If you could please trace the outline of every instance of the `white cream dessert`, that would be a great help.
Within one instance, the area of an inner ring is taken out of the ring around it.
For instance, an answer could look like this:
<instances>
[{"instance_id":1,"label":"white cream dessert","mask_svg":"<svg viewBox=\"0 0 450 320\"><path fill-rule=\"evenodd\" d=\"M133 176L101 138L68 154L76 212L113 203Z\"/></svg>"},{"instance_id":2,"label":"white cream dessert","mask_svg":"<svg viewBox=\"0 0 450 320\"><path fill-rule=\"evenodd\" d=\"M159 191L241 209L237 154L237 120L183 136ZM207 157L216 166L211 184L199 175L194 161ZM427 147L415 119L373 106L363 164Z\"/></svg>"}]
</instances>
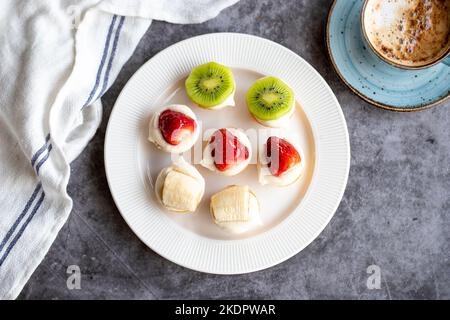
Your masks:
<instances>
[{"instance_id":1,"label":"white cream dessert","mask_svg":"<svg viewBox=\"0 0 450 320\"><path fill-rule=\"evenodd\" d=\"M276 77L267 76L255 81L248 91L246 98L248 109L252 116L261 124L268 127L287 127L288 122L295 110L295 99L293 90L285 83Z\"/></svg>"},{"instance_id":2,"label":"white cream dessert","mask_svg":"<svg viewBox=\"0 0 450 320\"><path fill-rule=\"evenodd\" d=\"M223 128L214 132L211 136L203 152L203 157L200 163L201 165L210 170L226 176L232 176L237 174L244 170L250 162L252 155L252 151L251 144L246 134L239 129L231 128Z\"/></svg>"},{"instance_id":3,"label":"white cream dessert","mask_svg":"<svg viewBox=\"0 0 450 320\"><path fill-rule=\"evenodd\" d=\"M304 170L304 158L301 148L297 148L285 138L281 138L276 136L271 136L266 141L259 149L258 166L258 177L260 184L265 185L286 186L292 184L300 178Z\"/></svg>"},{"instance_id":4,"label":"white cream dessert","mask_svg":"<svg viewBox=\"0 0 450 320\"><path fill-rule=\"evenodd\" d=\"M260 218L260 210L258 201L254 193L250 191L248 186L240 186L234 185L225 188L211 197L210 210L213 220L218 226L231 233L238 234L248 231L262 225L262 222Z\"/></svg>"},{"instance_id":5,"label":"white cream dessert","mask_svg":"<svg viewBox=\"0 0 450 320\"><path fill-rule=\"evenodd\" d=\"M199 136L199 128L196 116L190 108L184 105L173 104L173 105L166 106L156 111L152 116L149 125L149 133L148 140L154 143L157 147L166 152L175 153L182 153L190 149L195 143Z\"/></svg>"},{"instance_id":6,"label":"white cream dessert","mask_svg":"<svg viewBox=\"0 0 450 320\"><path fill-rule=\"evenodd\" d=\"M205 192L205 183L204 179L195 167L189 164L182 158L181 158L172 165L162 170L157 177L155 184L155 193L159 201L167 210L182 213L195 212Z\"/></svg>"},{"instance_id":7,"label":"white cream dessert","mask_svg":"<svg viewBox=\"0 0 450 320\"><path fill-rule=\"evenodd\" d=\"M295 111L295 103L293 103L289 110L289 112L285 115L284 115L277 119L271 120L263 120L256 118L255 119L261 124L267 127L278 128L283 128L287 127L290 119Z\"/></svg>"},{"instance_id":8,"label":"white cream dessert","mask_svg":"<svg viewBox=\"0 0 450 320\"><path fill-rule=\"evenodd\" d=\"M192 102L205 109L216 110L224 108L228 106L235 106L235 102L234 98L236 85L233 74L230 68L215 62L208 62L194 68L186 79L185 84L186 93Z\"/></svg>"},{"instance_id":9,"label":"white cream dessert","mask_svg":"<svg viewBox=\"0 0 450 320\"><path fill-rule=\"evenodd\" d=\"M222 102L218 104L211 107L208 107L208 109L213 110L219 110L228 107L235 107L235 100L234 98L235 94L235 90L233 90L233 92ZM201 107L203 106L198 105Z\"/></svg>"}]
</instances>

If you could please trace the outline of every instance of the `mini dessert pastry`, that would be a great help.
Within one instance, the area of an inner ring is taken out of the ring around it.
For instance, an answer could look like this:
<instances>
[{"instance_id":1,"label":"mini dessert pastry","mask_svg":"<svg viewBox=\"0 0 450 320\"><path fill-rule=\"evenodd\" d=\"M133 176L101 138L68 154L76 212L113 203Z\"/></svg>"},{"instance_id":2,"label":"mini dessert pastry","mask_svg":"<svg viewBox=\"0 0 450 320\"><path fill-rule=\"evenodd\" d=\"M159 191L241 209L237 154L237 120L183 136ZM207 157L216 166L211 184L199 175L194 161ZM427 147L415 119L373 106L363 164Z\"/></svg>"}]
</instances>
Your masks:
<instances>
[{"instance_id":1,"label":"mini dessert pastry","mask_svg":"<svg viewBox=\"0 0 450 320\"><path fill-rule=\"evenodd\" d=\"M304 166L304 160L300 153L300 149L296 149L290 142L285 139L275 136L270 136L260 150L258 163L258 172L259 182L263 185L269 184L279 186L285 186L293 183L301 176Z\"/></svg>"},{"instance_id":2,"label":"mini dessert pastry","mask_svg":"<svg viewBox=\"0 0 450 320\"><path fill-rule=\"evenodd\" d=\"M203 196L205 189L205 183L204 179L194 166L188 164L182 157L178 161L171 166L164 169L159 173L155 183L155 191L157 198L160 202L167 210L182 213L195 212Z\"/></svg>"},{"instance_id":3,"label":"mini dessert pastry","mask_svg":"<svg viewBox=\"0 0 450 320\"><path fill-rule=\"evenodd\" d=\"M265 126L272 127L282 127L286 125L289 119L295 110L295 100L293 91L290 87L279 79L274 77L265 77L256 81L249 90L246 97L248 108L253 117L260 123Z\"/></svg>"},{"instance_id":4,"label":"mini dessert pastry","mask_svg":"<svg viewBox=\"0 0 450 320\"><path fill-rule=\"evenodd\" d=\"M233 75L230 69L227 67L214 62L209 62L193 69L185 82L186 92L191 101L201 107L208 109L220 109L229 106L235 106L234 96L235 90L235 83Z\"/></svg>"},{"instance_id":5,"label":"mini dessert pastry","mask_svg":"<svg viewBox=\"0 0 450 320\"><path fill-rule=\"evenodd\" d=\"M240 186L234 185L227 187L221 191L215 194L211 198L210 209L213 220L219 226L229 232L237 234L245 232L262 224L259 214L259 204L255 194L250 191L248 186Z\"/></svg>"},{"instance_id":6,"label":"mini dessert pastry","mask_svg":"<svg viewBox=\"0 0 450 320\"><path fill-rule=\"evenodd\" d=\"M198 138L199 134L199 130L196 117L193 111L188 107L184 105L171 105L162 108L154 113L149 124L149 133L148 140L154 143L159 148L166 152L175 153L181 153L190 149L194 144Z\"/></svg>"},{"instance_id":7,"label":"mini dessert pastry","mask_svg":"<svg viewBox=\"0 0 450 320\"><path fill-rule=\"evenodd\" d=\"M228 176L232 176L237 174L244 170L250 162L252 154L251 145L249 140L245 133L237 129L231 128L223 128L214 132L211 136L208 143L203 152L203 158L200 164L212 171Z\"/></svg>"}]
</instances>

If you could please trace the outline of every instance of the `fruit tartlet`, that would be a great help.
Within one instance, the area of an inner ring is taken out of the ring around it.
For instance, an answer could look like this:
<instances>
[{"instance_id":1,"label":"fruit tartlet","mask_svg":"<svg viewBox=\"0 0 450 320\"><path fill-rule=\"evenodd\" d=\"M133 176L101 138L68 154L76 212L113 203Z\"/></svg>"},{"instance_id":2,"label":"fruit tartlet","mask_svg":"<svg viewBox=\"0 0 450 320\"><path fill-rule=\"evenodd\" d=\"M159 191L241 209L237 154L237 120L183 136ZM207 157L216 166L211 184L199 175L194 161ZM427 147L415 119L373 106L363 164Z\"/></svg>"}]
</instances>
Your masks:
<instances>
[{"instance_id":1,"label":"fruit tartlet","mask_svg":"<svg viewBox=\"0 0 450 320\"><path fill-rule=\"evenodd\" d=\"M262 224L259 213L260 209L258 201L255 194L249 190L249 186L240 186L234 185L227 187L221 191L215 194L211 197L210 210L213 220L218 226L231 233L237 234L245 232L257 227Z\"/></svg>"},{"instance_id":2,"label":"fruit tartlet","mask_svg":"<svg viewBox=\"0 0 450 320\"><path fill-rule=\"evenodd\" d=\"M260 149L258 160L258 174L259 182L263 185L287 186L295 182L302 175L304 167L304 158L301 149L296 147L285 138L281 138L277 136L270 136L262 146Z\"/></svg>"},{"instance_id":3,"label":"fruit tartlet","mask_svg":"<svg viewBox=\"0 0 450 320\"><path fill-rule=\"evenodd\" d=\"M167 210L182 213L195 212L205 192L205 183L204 179L194 166L189 164L182 158L180 158L172 165L162 170L157 177L155 184L155 190L156 196L159 201Z\"/></svg>"},{"instance_id":4,"label":"fruit tartlet","mask_svg":"<svg viewBox=\"0 0 450 320\"><path fill-rule=\"evenodd\" d=\"M248 108L253 117L261 124L268 127L282 127L286 126L289 119L295 111L295 100L293 91L289 86L279 79L274 77L264 77L257 80L250 88L247 93L246 99Z\"/></svg>"},{"instance_id":5,"label":"fruit tartlet","mask_svg":"<svg viewBox=\"0 0 450 320\"><path fill-rule=\"evenodd\" d=\"M171 105L162 108L154 113L149 124L149 133L148 140L154 143L159 148L166 152L175 153L182 153L190 149L195 143L199 136L199 130L196 116L190 108L184 105Z\"/></svg>"},{"instance_id":6,"label":"fruit tartlet","mask_svg":"<svg viewBox=\"0 0 450 320\"><path fill-rule=\"evenodd\" d=\"M227 67L214 62L210 62L205 64L198 66L192 70L185 83L186 92L191 101L203 108L217 110L229 106L235 106L234 96L235 92L235 83L233 75L230 69Z\"/></svg>"},{"instance_id":7,"label":"fruit tartlet","mask_svg":"<svg viewBox=\"0 0 450 320\"><path fill-rule=\"evenodd\" d=\"M203 157L200 163L201 165L210 170L226 176L232 176L237 174L244 170L250 162L252 155L252 151L251 144L246 134L241 130L233 128L221 128L212 134L203 152Z\"/></svg>"}]
</instances>

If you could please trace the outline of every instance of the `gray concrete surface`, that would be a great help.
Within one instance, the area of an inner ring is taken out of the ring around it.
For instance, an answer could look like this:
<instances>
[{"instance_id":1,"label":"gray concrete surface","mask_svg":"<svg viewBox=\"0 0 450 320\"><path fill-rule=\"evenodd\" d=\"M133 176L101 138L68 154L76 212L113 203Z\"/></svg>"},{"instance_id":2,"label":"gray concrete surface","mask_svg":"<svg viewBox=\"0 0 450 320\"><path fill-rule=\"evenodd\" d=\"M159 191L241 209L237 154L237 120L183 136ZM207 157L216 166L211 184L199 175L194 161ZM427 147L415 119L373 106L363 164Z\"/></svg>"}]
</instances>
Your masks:
<instances>
[{"instance_id":1,"label":"gray concrete surface","mask_svg":"<svg viewBox=\"0 0 450 320\"><path fill-rule=\"evenodd\" d=\"M450 299L450 103L419 113L400 114L376 109L352 94L336 76L329 61L324 44L324 30L330 0L275 0L271 1L243 0L236 5L223 11L219 17L199 25L172 25L161 22L154 22L113 86L104 97L104 120L94 139L80 157L73 163L69 191L74 201L73 212L48 254L20 295L21 299L123 299L221 298L340 299ZM246 275L222 276L198 273L173 264L147 248L130 230L115 207L108 188L103 166L103 144L107 120L118 94L135 71L156 53L172 44L195 35L221 31L239 32L253 34L276 41L298 53L315 67L332 87L342 106L348 125L352 149L351 170L344 198L331 222L317 239L303 251L286 262L267 270ZM69 265L79 265L82 273L81 290L68 290L66 269ZM381 289L369 290L366 285L368 266L374 264L381 268Z\"/></svg>"}]
</instances>

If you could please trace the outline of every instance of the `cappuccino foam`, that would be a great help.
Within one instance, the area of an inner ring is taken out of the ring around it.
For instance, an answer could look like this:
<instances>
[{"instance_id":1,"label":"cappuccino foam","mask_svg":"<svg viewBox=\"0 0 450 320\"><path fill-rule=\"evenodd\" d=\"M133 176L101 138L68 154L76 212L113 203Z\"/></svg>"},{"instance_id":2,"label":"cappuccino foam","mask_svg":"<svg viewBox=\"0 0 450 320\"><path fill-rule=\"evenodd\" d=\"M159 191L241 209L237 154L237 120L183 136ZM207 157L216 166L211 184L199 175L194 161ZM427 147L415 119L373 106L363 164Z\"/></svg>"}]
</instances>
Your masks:
<instances>
[{"instance_id":1,"label":"cappuccino foam","mask_svg":"<svg viewBox=\"0 0 450 320\"><path fill-rule=\"evenodd\" d=\"M419 66L426 65L440 58L447 53L450 47L450 0L373 0L368 2L364 15L365 30L370 42L377 52L388 60L407 66Z\"/></svg>"}]
</instances>

